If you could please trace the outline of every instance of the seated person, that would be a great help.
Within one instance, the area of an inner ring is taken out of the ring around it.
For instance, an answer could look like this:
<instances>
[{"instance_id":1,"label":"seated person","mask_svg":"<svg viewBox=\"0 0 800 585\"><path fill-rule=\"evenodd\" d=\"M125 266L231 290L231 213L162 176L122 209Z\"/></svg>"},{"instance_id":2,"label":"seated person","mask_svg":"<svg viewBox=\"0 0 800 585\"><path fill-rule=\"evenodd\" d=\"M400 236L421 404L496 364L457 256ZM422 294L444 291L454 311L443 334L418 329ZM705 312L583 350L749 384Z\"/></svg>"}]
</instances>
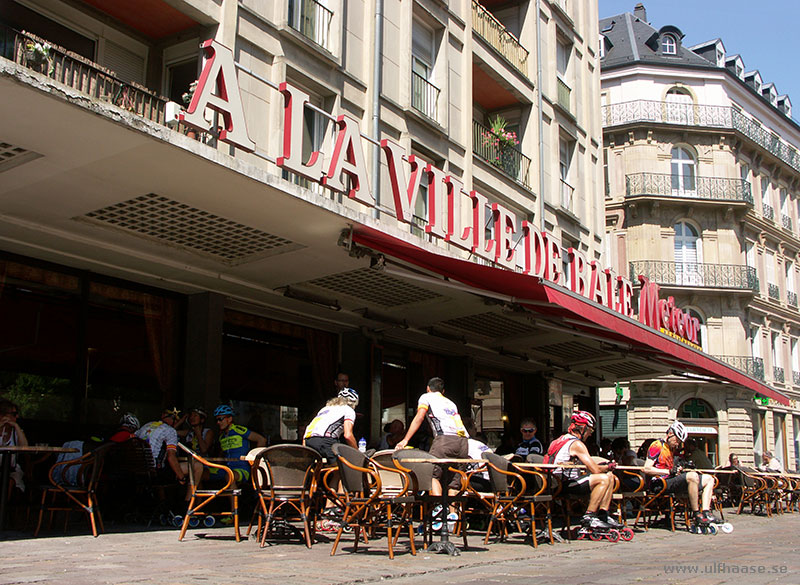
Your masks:
<instances>
[{"instance_id":1,"label":"seated person","mask_svg":"<svg viewBox=\"0 0 800 585\"><path fill-rule=\"evenodd\" d=\"M531 418L523 418L520 424L520 431L522 435L522 440L515 448L514 455L519 456L524 462L529 454L544 455L544 449L540 441L535 435L537 428L535 421Z\"/></svg>"},{"instance_id":2,"label":"seated person","mask_svg":"<svg viewBox=\"0 0 800 585\"><path fill-rule=\"evenodd\" d=\"M405 431L405 426L404 422L398 419L394 419L384 427L385 434L382 437L379 446L379 450L384 450L393 449L400 440L404 437Z\"/></svg>"},{"instance_id":3,"label":"seated person","mask_svg":"<svg viewBox=\"0 0 800 585\"><path fill-rule=\"evenodd\" d=\"M232 408L226 404L221 404L215 409L214 414L219 430L219 445L227 461L225 465L233 471L235 484L238 485L250 479L250 463L240 458L247 455L252 448L265 447L267 442L264 436L243 426L235 424L233 418L235 414ZM227 480L221 469L213 468L203 472L203 477L211 477L218 480Z\"/></svg>"},{"instance_id":4,"label":"seated person","mask_svg":"<svg viewBox=\"0 0 800 585\"><path fill-rule=\"evenodd\" d=\"M207 456L214 443L214 432L209 428L205 427L205 422L207 418L206 411L201 407L195 407L190 410L186 419L186 426L182 429L177 431L182 443L197 453L203 456Z\"/></svg>"},{"instance_id":5,"label":"seated person","mask_svg":"<svg viewBox=\"0 0 800 585\"><path fill-rule=\"evenodd\" d=\"M666 493L688 493L690 506L694 514L695 523L714 521L714 516L710 510L714 484L714 480L711 475L703 474L690 470L685 470L677 456L688 435L686 428L681 422L675 421L668 427L665 440L654 440L650 445L644 468L645 474L654 478L660 477L666 480ZM700 499L700 492L702 488L702 503Z\"/></svg>"},{"instance_id":6,"label":"seated person","mask_svg":"<svg viewBox=\"0 0 800 585\"><path fill-rule=\"evenodd\" d=\"M685 459L693 464L695 468L708 470L713 469L713 465L710 460L704 452L698 448L696 443L693 438L688 438L685 443L684 448L684 453Z\"/></svg>"},{"instance_id":7,"label":"seated person","mask_svg":"<svg viewBox=\"0 0 800 585\"><path fill-rule=\"evenodd\" d=\"M628 439L624 437L617 437L611 443L612 458L619 466L637 466L636 454L630 447ZM616 470L616 474L622 485L623 491L632 491L638 488L641 484L640 480L634 476L621 470Z\"/></svg>"},{"instance_id":8,"label":"seated person","mask_svg":"<svg viewBox=\"0 0 800 585\"><path fill-rule=\"evenodd\" d=\"M783 473L784 471L781 461L773 455L771 451L765 451L762 456L762 465L757 466L759 471L771 473Z\"/></svg>"},{"instance_id":9,"label":"seated person","mask_svg":"<svg viewBox=\"0 0 800 585\"><path fill-rule=\"evenodd\" d=\"M307 427L302 444L317 451L324 458L331 462L336 461L336 457L332 450L332 446L336 443L343 442L354 448L359 448L353 432L353 428L356 416L355 411L359 401L357 392L351 388L342 388L336 397L329 400Z\"/></svg>"},{"instance_id":10,"label":"seated person","mask_svg":"<svg viewBox=\"0 0 800 585\"><path fill-rule=\"evenodd\" d=\"M585 442L595 430L595 417L590 413L583 411L575 411L571 417L568 432L552 442L549 446L545 462L557 465L569 463L585 465L586 470L562 467L556 468L553 474L560 477L565 493L589 494L589 503L581 522L583 529L599 529L620 528L624 527L608 515L608 511L612 498L615 483L613 472L616 462L597 463L590 454Z\"/></svg>"},{"instance_id":11,"label":"seated person","mask_svg":"<svg viewBox=\"0 0 800 585\"><path fill-rule=\"evenodd\" d=\"M0 446L28 446L28 441L24 432L18 423L19 413L19 409L16 404L6 399L0 399ZM16 455L12 455L10 464L11 468L10 477L16 488L23 492L25 491L24 476L23 470L17 461Z\"/></svg>"},{"instance_id":12,"label":"seated person","mask_svg":"<svg viewBox=\"0 0 800 585\"><path fill-rule=\"evenodd\" d=\"M135 432L135 436L148 442L153 458L153 462L160 480L164 481L168 480L170 475L169 470L173 472L179 483L185 483L187 474L181 469L177 456L178 437L174 427L179 418L179 412L177 408L163 410L160 420L146 423Z\"/></svg>"},{"instance_id":13,"label":"seated person","mask_svg":"<svg viewBox=\"0 0 800 585\"><path fill-rule=\"evenodd\" d=\"M137 417L131 413L124 413L120 419L118 429L113 433L109 439L110 442L120 443L135 437L135 433L141 426Z\"/></svg>"}]
</instances>

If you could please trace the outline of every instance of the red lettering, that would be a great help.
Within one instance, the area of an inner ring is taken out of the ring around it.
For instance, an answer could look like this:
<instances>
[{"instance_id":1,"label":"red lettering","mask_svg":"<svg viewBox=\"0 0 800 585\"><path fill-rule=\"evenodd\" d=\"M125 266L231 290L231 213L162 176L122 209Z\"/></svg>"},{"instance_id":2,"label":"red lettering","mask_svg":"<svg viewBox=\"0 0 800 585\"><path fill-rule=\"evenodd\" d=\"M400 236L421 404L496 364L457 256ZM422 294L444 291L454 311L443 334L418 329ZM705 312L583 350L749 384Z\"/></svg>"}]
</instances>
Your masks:
<instances>
[{"instance_id":1,"label":"red lettering","mask_svg":"<svg viewBox=\"0 0 800 585\"><path fill-rule=\"evenodd\" d=\"M516 230L516 217L510 210L497 203L491 205L494 220L495 248L495 262L504 267L512 270L516 268L515 252L513 236Z\"/></svg>"},{"instance_id":2,"label":"red lettering","mask_svg":"<svg viewBox=\"0 0 800 585\"><path fill-rule=\"evenodd\" d=\"M550 234L545 234L544 238L546 254L545 259L545 278L556 284L561 284L563 279L562 274L562 257L560 243L555 237Z\"/></svg>"},{"instance_id":3,"label":"red lettering","mask_svg":"<svg viewBox=\"0 0 800 585\"><path fill-rule=\"evenodd\" d=\"M322 178L322 183L335 191L344 193L346 189L342 176L343 173L347 175L353 183L353 187L346 193L348 197L368 206L374 206L375 202L369 184L361 142L361 138L357 121L349 116L342 115L337 118L337 138L327 175Z\"/></svg>"},{"instance_id":4,"label":"red lettering","mask_svg":"<svg viewBox=\"0 0 800 585\"><path fill-rule=\"evenodd\" d=\"M570 282L572 291L583 296L587 296L589 287L587 280L587 263L585 255L578 250L571 247L567 250L570 258Z\"/></svg>"},{"instance_id":5,"label":"red lettering","mask_svg":"<svg viewBox=\"0 0 800 585\"><path fill-rule=\"evenodd\" d=\"M381 143L381 147L386 156L390 186L393 196L395 212L397 219L406 223L412 223L417 198L419 193L419 187L424 167L427 165L413 154L405 158L402 146L388 139L383 139ZM407 161L410 167L410 174L406 174L403 160Z\"/></svg>"}]
</instances>

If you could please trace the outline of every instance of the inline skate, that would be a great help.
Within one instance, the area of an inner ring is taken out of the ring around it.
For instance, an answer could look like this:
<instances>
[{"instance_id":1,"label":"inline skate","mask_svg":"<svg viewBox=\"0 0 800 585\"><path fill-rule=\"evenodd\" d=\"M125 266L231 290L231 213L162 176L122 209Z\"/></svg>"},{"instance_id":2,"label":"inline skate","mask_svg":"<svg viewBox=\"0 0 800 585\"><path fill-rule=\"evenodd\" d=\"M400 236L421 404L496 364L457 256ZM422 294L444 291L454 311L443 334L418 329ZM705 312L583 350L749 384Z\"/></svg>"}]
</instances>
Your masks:
<instances>
[{"instance_id":1,"label":"inline skate","mask_svg":"<svg viewBox=\"0 0 800 585\"><path fill-rule=\"evenodd\" d=\"M717 528L713 521L714 519L713 515L708 511L695 511L691 522L688 528L689 532L695 534L710 534L715 535L717 532Z\"/></svg>"},{"instance_id":2,"label":"inline skate","mask_svg":"<svg viewBox=\"0 0 800 585\"><path fill-rule=\"evenodd\" d=\"M619 530L611 527L609 523L603 521L595 513L586 513L581 520L581 526L576 537L580 540L587 538L593 541L607 540L611 542L616 542L620 540L621 536Z\"/></svg>"},{"instance_id":3,"label":"inline skate","mask_svg":"<svg viewBox=\"0 0 800 585\"><path fill-rule=\"evenodd\" d=\"M734 528L732 524L728 522L719 522L716 517L714 513L710 510L703 512L704 514L710 522L716 529L718 533L720 532L728 534L732 533Z\"/></svg>"},{"instance_id":4,"label":"inline skate","mask_svg":"<svg viewBox=\"0 0 800 585\"><path fill-rule=\"evenodd\" d=\"M605 510L599 510L597 514L599 519L607 524L613 529L618 531L621 539L626 542L632 540L634 536L634 530L619 522Z\"/></svg>"}]
</instances>

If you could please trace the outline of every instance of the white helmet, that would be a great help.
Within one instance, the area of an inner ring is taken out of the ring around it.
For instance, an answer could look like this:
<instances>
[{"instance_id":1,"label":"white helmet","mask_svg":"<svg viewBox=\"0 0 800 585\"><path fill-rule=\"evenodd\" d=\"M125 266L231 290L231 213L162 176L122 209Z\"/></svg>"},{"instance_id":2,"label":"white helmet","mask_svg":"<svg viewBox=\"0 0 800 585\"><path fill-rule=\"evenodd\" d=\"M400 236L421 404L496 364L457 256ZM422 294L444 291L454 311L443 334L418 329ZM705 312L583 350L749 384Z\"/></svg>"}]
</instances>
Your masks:
<instances>
[{"instance_id":1,"label":"white helmet","mask_svg":"<svg viewBox=\"0 0 800 585\"><path fill-rule=\"evenodd\" d=\"M338 396L346 400L351 403L354 403L354 407L358 405L359 399L358 393L354 389L350 388L344 388L338 392Z\"/></svg>"},{"instance_id":2,"label":"white helmet","mask_svg":"<svg viewBox=\"0 0 800 585\"><path fill-rule=\"evenodd\" d=\"M688 433L687 429L681 422L676 420L672 423L668 429L668 433L671 430L679 441L683 442L687 439Z\"/></svg>"}]
</instances>

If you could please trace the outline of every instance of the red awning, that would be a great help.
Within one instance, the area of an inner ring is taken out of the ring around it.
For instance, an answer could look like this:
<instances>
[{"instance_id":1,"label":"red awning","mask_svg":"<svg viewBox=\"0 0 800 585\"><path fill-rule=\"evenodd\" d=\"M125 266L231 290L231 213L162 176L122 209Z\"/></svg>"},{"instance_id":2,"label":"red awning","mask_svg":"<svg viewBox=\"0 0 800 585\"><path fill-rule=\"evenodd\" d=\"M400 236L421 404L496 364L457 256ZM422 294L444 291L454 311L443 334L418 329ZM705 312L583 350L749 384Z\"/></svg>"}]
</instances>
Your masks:
<instances>
[{"instance_id":1,"label":"red awning","mask_svg":"<svg viewBox=\"0 0 800 585\"><path fill-rule=\"evenodd\" d=\"M790 404L787 397L759 381L719 360L680 342L652 328L564 288L539 278L503 269L483 265L431 252L372 228L357 225L353 234L353 242L473 288L477 294L490 293L492 297L499 295L538 314L568 318L571 324L588 335L601 335L610 340L629 344L635 353L664 364L677 371L687 371L736 384L785 405Z\"/></svg>"}]
</instances>

